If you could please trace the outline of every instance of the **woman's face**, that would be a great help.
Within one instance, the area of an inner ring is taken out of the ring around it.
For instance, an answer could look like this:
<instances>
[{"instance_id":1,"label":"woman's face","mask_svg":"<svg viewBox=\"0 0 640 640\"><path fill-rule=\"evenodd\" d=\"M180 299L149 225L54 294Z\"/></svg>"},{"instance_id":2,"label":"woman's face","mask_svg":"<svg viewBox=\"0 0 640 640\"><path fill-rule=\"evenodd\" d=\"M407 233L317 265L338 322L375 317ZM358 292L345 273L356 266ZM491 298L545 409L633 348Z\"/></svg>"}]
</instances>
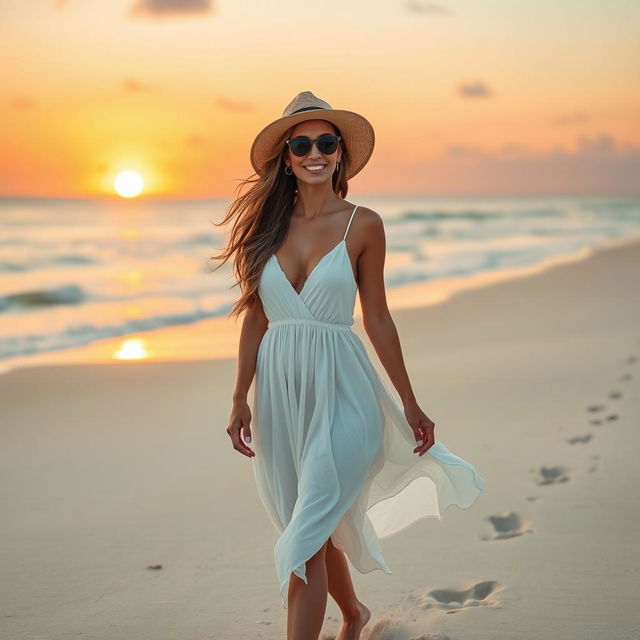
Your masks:
<instances>
[{"instance_id":1,"label":"woman's face","mask_svg":"<svg viewBox=\"0 0 640 640\"><path fill-rule=\"evenodd\" d=\"M300 181L312 184L317 184L327 181L331 181L336 165L340 160L342 152L340 144L334 153L327 155L320 152L314 141L308 154L302 157L294 155L287 145L286 162L291 167L296 178ZM291 139L297 136L307 136L313 140L326 133L336 135L336 131L330 123L322 120L310 120L299 123L294 127L290 136ZM311 172L307 167L315 167L324 165L320 171Z\"/></svg>"}]
</instances>

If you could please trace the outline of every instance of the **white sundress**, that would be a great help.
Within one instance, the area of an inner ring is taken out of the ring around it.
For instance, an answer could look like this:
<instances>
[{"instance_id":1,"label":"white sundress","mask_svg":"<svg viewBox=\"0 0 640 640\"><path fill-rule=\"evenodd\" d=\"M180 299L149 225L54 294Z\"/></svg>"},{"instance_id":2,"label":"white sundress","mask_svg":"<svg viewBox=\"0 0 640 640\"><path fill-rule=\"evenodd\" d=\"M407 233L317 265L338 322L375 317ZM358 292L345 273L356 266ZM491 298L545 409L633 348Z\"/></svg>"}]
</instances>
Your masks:
<instances>
[{"instance_id":1,"label":"white sundress","mask_svg":"<svg viewBox=\"0 0 640 640\"><path fill-rule=\"evenodd\" d=\"M451 504L467 509L482 492L485 482L470 463L452 453L438 441L422 456L412 452L417 444L402 407L373 366L359 337L351 330L357 287L346 245L347 234L358 206L354 207L342 240L318 261L299 293L295 291L273 254L265 264L257 290L269 323L258 349L252 399L252 431L255 456L251 458L258 492L266 511L280 535L274 547L275 567L284 609L291 572L307 582L306 563L330 537L335 546L344 551L353 566L363 574L376 569L391 573L382 555L378 540L396 533L424 517L439 517Z\"/></svg>"}]
</instances>

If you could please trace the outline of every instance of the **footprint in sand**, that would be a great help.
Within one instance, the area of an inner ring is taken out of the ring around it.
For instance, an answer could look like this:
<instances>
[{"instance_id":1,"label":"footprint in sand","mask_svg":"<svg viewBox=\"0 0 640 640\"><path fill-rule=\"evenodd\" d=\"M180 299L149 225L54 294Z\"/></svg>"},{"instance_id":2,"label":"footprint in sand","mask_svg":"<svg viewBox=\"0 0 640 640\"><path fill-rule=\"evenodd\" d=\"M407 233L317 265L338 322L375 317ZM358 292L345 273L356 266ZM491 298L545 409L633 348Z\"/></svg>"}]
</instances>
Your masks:
<instances>
[{"instance_id":1,"label":"footprint in sand","mask_svg":"<svg viewBox=\"0 0 640 640\"><path fill-rule=\"evenodd\" d=\"M619 379L621 381L629 381L632 379L632 375L628 373L624 373Z\"/></svg>"},{"instance_id":2,"label":"footprint in sand","mask_svg":"<svg viewBox=\"0 0 640 640\"><path fill-rule=\"evenodd\" d=\"M622 392L618 391L613 391L609 393L609 398L614 399L619 399L621 396L622 398Z\"/></svg>"},{"instance_id":3,"label":"footprint in sand","mask_svg":"<svg viewBox=\"0 0 640 640\"><path fill-rule=\"evenodd\" d=\"M493 526L495 534L492 536L482 538L485 540L501 540L523 535L523 533L533 533L532 529L528 527L529 523L524 521L516 512L511 512L503 516L490 516L486 518Z\"/></svg>"},{"instance_id":4,"label":"footprint in sand","mask_svg":"<svg viewBox=\"0 0 640 640\"><path fill-rule=\"evenodd\" d=\"M592 413L604 411L606 409L605 405L599 404L595 405L592 405L588 407L587 406L587 411L592 412Z\"/></svg>"},{"instance_id":5,"label":"footprint in sand","mask_svg":"<svg viewBox=\"0 0 640 640\"><path fill-rule=\"evenodd\" d=\"M393 640L397 637L397 633L400 629L398 623L393 620L389 617L386 617L376 623L372 628L368 636L364 636L369 640Z\"/></svg>"},{"instance_id":6,"label":"footprint in sand","mask_svg":"<svg viewBox=\"0 0 640 640\"><path fill-rule=\"evenodd\" d=\"M580 435L569 438L567 440L568 443L574 445L572 444L576 444L580 443L583 444L588 442L593 438L592 434L582 434L584 435Z\"/></svg>"},{"instance_id":7,"label":"footprint in sand","mask_svg":"<svg viewBox=\"0 0 640 640\"><path fill-rule=\"evenodd\" d=\"M597 412L604 411L607 407L604 405L592 405L586 409L591 412ZM604 421L609 422L615 421L619 418L618 414L614 414L612 413L604 417ZM590 420L590 424L598 426L602 425L603 419L599 418L595 418ZM614 397L619 398L622 394L619 392L612 392L609 397Z\"/></svg>"},{"instance_id":8,"label":"footprint in sand","mask_svg":"<svg viewBox=\"0 0 640 640\"><path fill-rule=\"evenodd\" d=\"M406 598L409 602L422 609L438 608L448 610L447 613L455 613L465 607L482 606L496 606L493 597L500 589L497 581L484 581L475 584L465 589L437 589L422 593L414 593Z\"/></svg>"},{"instance_id":9,"label":"footprint in sand","mask_svg":"<svg viewBox=\"0 0 640 640\"><path fill-rule=\"evenodd\" d=\"M383 619L374 626L369 635L363 636L367 640L395 640L400 637L404 638L407 637L407 630L401 626L389 619ZM449 636L438 633L433 634L427 633L416 637L412 636L409 640L452 640ZM414 623L417 620L413 618ZM330 640L334 640L333 636Z\"/></svg>"},{"instance_id":10,"label":"footprint in sand","mask_svg":"<svg viewBox=\"0 0 640 640\"><path fill-rule=\"evenodd\" d=\"M637 360L636 356L634 355L632 355L627 358L625 362L627 364L635 364Z\"/></svg>"},{"instance_id":11,"label":"footprint in sand","mask_svg":"<svg viewBox=\"0 0 640 640\"><path fill-rule=\"evenodd\" d=\"M560 466L549 467L543 466L538 471L538 476L535 481L540 486L565 482L569 481L568 469Z\"/></svg>"}]
</instances>

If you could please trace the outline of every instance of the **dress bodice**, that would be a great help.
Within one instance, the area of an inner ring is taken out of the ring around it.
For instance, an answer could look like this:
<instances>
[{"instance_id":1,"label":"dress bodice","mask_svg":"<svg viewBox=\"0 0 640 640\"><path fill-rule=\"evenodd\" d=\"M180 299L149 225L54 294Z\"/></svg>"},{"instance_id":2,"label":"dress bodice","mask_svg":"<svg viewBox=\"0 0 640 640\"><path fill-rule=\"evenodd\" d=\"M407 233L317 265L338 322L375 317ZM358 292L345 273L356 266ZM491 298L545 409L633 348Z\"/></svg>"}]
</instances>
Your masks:
<instances>
[{"instance_id":1,"label":"dress bodice","mask_svg":"<svg viewBox=\"0 0 640 640\"><path fill-rule=\"evenodd\" d=\"M282 269L274 252L267 261L261 275L257 291L270 324L289 319L314 320L322 323L352 326L357 286L346 245L346 237L357 208L357 204L352 213L342 240L323 256L310 273L299 293L295 290Z\"/></svg>"}]
</instances>

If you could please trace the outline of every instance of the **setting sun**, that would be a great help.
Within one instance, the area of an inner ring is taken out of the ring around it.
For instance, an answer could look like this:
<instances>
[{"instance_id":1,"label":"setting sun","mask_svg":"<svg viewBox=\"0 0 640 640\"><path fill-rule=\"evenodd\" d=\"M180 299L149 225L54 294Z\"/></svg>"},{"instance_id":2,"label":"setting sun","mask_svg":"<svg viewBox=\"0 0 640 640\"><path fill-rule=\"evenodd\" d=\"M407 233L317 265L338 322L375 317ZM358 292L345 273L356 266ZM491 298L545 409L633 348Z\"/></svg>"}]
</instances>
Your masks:
<instances>
[{"instance_id":1,"label":"setting sun","mask_svg":"<svg viewBox=\"0 0 640 640\"><path fill-rule=\"evenodd\" d=\"M143 178L136 171L125 171L118 174L115 180L114 185L116 191L120 196L129 198L138 196L142 191L144 184Z\"/></svg>"}]
</instances>

